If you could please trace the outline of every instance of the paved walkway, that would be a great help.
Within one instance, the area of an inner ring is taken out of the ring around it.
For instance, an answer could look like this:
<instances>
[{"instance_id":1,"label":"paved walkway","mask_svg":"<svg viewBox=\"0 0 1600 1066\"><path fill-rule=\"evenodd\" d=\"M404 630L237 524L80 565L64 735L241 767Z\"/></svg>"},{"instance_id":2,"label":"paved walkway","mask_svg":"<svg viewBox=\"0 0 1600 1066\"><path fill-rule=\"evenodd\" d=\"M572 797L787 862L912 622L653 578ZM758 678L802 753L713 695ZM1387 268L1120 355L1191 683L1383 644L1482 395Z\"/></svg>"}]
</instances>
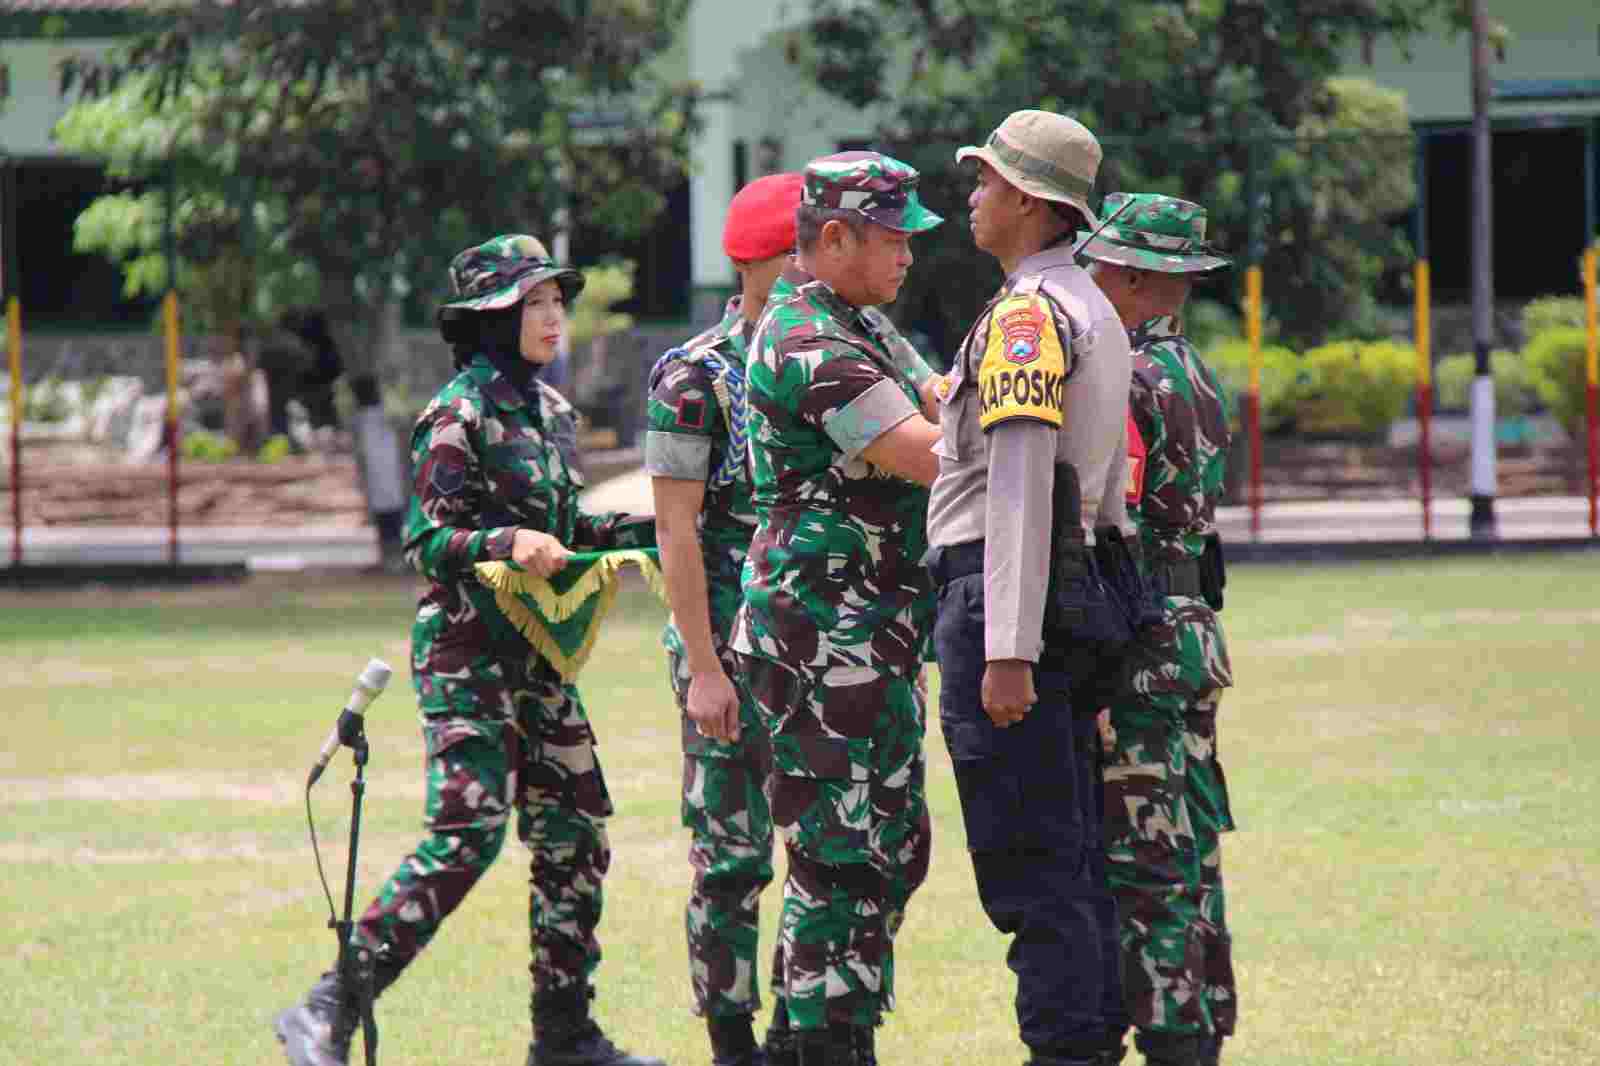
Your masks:
<instances>
[{"instance_id":1,"label":"paved walkway","mask_svg":"<svg viewBox=\"0 0 1600 1066\"><path fill-rule=\"evenodd\" d=\"M1381 501L1280 503L1264 507L1259 540L1252 540L1247 507L1223 507L1218 520L1231 558L1254 559L1359 556L1390 554L1438 554L1495 547L1469 541L1465 499L1447 499L1434 501L1431 545L1422 545L1420 505L1414 501ZM180 530L179 563L194 566L244 563L255 571L314 568L358 568L374 565L378 559L374 531L365 527L300 526L284 528L197 526ZM162 527L51 526L24 528L24 563L37 566L160 565L168 561L167 531ZM1581 497L1504 498L1496 503L1500 550L1600 546L1600 541L1589 540L1588 501ZM583 495L587 510L653 511L648 477L640 470L597 484ZM11 564L11 535L8 527L0 535L0 574Z\"/></svg>"}]
</instances>

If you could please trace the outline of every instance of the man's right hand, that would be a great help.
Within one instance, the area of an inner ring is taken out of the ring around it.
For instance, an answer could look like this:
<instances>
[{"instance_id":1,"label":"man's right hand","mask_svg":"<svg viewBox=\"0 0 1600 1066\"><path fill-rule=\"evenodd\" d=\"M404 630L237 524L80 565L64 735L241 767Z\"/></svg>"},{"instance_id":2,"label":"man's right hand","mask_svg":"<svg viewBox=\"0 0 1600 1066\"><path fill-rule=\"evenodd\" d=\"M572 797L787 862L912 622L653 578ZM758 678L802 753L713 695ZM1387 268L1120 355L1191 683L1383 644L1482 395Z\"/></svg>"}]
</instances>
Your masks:
<instances>
[{"instance_id":1,"label":"man's right hand","mask_svg":"<svg viewBox=\"0 0 1600 1066\"><path fill-rule=\"evenodd\" d=\"M1004 728L1021 721L1037 699L1033 679L1033 663L1023 659L988 660L981 683L980 692L984 709L997 727Z\"/></svg>"},{"instance_id":2,"label":"man's right hand","mask_svg":"<svg viewBox=\"0 0 1600 1066\"><path fill-rule=\"evenodd\" d=\"M713 671L692 674L687 697L687 713L703 736L725 742L736 742L740 735L740 701L736 690L724 672L719 668Z\"/></svg>"},{"instance_id":3,"label":"man's right hand","mask_svg":"<svg viewBox=\"0 0 1600 1066\"><path fill-rule=\"evenodd\" d=\"M554 537L546 533L525 529L518 529L515 533L512 550L512 560L519 566L541 578L548 578L564 568L571 553Z\"/></svg>"}]
</instances>

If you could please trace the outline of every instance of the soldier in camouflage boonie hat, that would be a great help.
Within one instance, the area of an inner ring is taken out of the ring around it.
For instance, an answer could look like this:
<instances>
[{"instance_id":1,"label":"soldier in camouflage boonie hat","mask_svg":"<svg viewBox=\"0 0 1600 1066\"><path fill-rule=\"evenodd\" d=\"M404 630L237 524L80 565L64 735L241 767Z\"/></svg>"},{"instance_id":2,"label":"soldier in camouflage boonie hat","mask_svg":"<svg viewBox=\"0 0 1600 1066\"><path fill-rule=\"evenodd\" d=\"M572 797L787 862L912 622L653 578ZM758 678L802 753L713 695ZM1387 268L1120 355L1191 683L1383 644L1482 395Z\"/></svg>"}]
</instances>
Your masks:
<instances>
[{"instance_id":1,"label":"soldier in camouflage boonie hat","mask_svg":"<svg viewBox=\"0 0 1600 1066\"><path fill-rule=\"evenodd\" d=\"M1090 259L1152 272L1209 274L1232 267L1232 260L1205 242L1207 211L1196 203L1160 194L1114 192L1105 197L1099 218L1109 220L1079 252ZM1089 238L1092 231L1077 234L1079 241Z\"/></svg>"},{"instance_id":2,"label":"soldier in camouflage boonie hat","mask_svg":"<svg viewBox=\"0 0 1600 1066\"><path fill-rule=\"evenodd\" d=\"M529 235L516 234L498 236L457 254L450 264L449 275L453 300L440 309L486 311L514 306L534 287L543 281L556 279L566 303L570 304L584 287L584 277L575 269L557 264L541 241Z\"/></svg>"},{"instance_id":3,"label":"soldier in camouflage boonie hat","mask_svg":"<svg viewBox=\"0 0 1600 1066\"><path fill-rule=\"evenodd\" d=\"M915 233L930 230L942 223L943 218L922 205L915 190L921 175L907 164L877 152L849 151L814 159L805 168L801 204L816 207L856 211L871 222L901 233Z\"/></svg>"}]
</instances>

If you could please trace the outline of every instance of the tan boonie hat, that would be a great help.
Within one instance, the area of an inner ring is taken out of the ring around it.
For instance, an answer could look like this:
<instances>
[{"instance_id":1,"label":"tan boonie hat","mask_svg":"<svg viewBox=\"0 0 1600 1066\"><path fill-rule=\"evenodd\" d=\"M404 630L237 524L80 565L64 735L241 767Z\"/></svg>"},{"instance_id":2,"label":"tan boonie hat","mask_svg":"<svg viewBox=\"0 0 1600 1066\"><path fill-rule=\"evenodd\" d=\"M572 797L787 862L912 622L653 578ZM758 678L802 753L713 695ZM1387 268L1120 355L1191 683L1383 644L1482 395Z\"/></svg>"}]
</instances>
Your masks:
<instances>
[{"instance_id":1,"label":"tan boonie hat","mask_svg":"<svg viewBox=\"0 0 1600 1066\"><path fill-rule=\"evenodd\" d=\"M1021 110L1011 113L981 147L965 146L955 154L958 163L972 157L982 159L1013 185L1031 196L1075 206L1088 220L1096 217L1087 204L1102 157L1102 148L1093 134L1079 122L1065 116L1041 110Z\"/></svg>"}]
</instances>

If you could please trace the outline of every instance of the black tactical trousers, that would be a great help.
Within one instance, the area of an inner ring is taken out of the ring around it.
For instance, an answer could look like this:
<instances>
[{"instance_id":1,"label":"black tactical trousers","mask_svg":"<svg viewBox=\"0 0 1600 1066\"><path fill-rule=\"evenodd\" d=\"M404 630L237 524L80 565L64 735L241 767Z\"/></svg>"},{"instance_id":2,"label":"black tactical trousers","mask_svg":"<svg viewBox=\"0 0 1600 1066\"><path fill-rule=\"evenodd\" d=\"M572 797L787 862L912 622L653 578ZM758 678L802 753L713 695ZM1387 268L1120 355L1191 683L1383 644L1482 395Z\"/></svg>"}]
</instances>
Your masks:
<instances>
[{"instance_id":1,"label":"black tactical trousers","mask_svg":"<svg viewBox=\"0 0 1600 1066\"><path fill-rule=\"evenodd\" d=\"M982 906L996 928L1013 936L1007 960L1018 979L1016 1006L1021 1039L1034 1053L1085 1058L1104 1046L1107 1031L1121 1032L1128 1020L1122 998L1115 904L1106 883L1096 706L1074 706L1074 665L1068 650L1047 648L1033 675L1038 701L1021 722L1003 729L995 727L982 708L980 686L985 666L982 573L952 574L935 559L932 571L940 589L935 644L941 672L940 716L944 738L954 764L968 843Z\"/></svg>"}]
</instances>

